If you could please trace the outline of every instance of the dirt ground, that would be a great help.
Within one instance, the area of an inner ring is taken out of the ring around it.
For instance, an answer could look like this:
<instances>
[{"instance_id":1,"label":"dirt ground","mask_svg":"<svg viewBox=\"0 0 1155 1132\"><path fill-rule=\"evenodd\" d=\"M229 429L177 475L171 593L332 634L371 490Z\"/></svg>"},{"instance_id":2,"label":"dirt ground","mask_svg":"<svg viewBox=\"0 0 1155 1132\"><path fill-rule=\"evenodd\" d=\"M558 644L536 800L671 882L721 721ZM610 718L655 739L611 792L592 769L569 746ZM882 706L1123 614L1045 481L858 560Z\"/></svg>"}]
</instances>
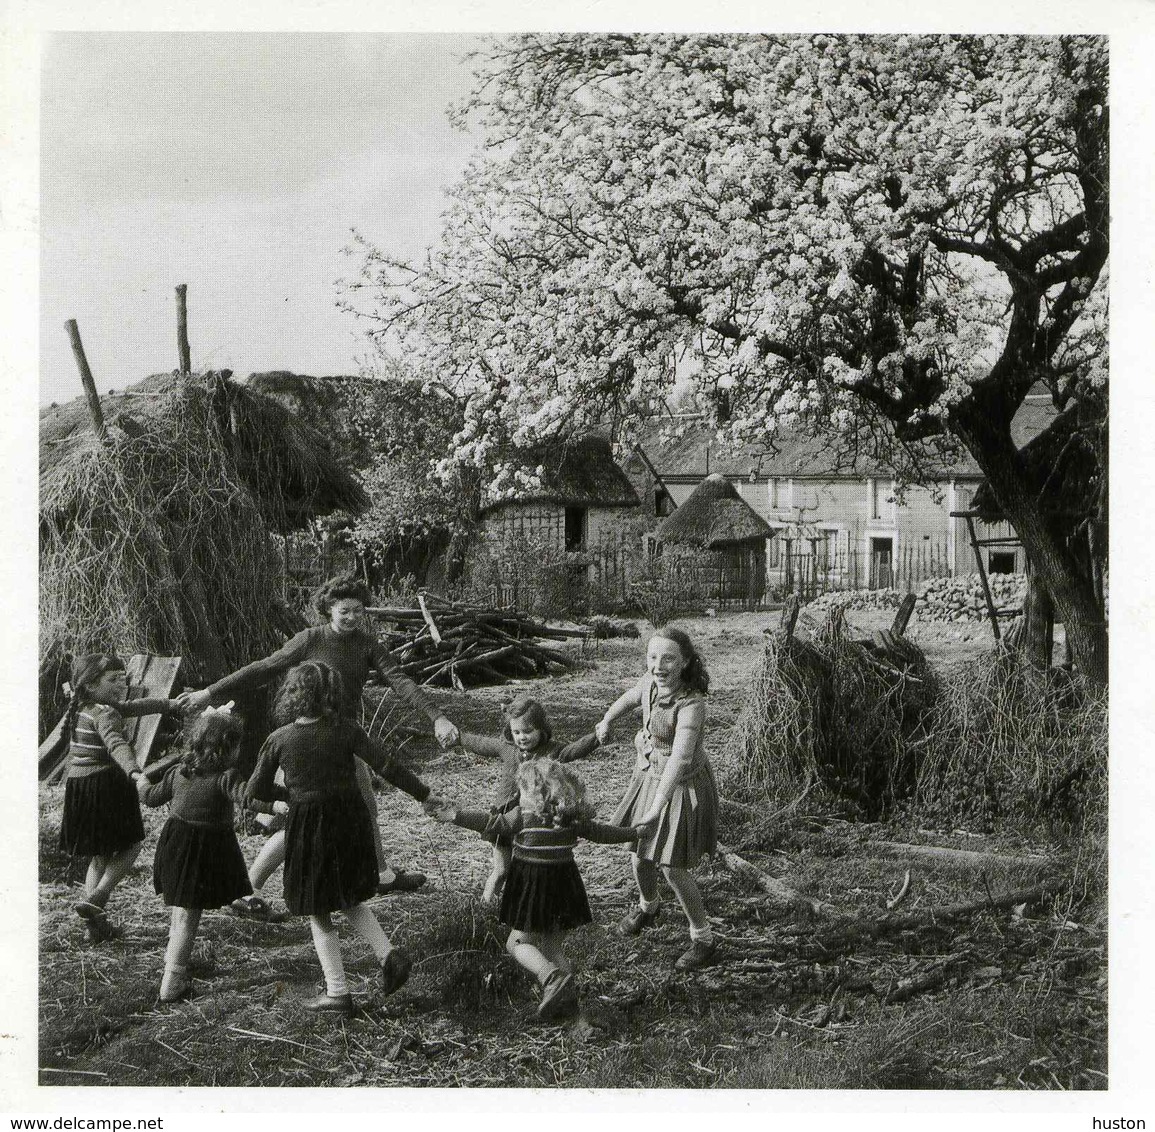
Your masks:
<instances>
[{"instance_id":1,"label":"dirt ground","mask_svg":"<svg viewBox=\"0 0 1155 1132\"><path fill-rule=\"evenodd\" d=\"M392 861L430 876L424 892L372 902L387 931L415 956L411 983L387 1001L375 989L373 964L360 942L341 932L358 1014L346 1023L308 1016L298 1002L316 991L319 969L304 921L257 925L223 913L205 914L196 956L197 998L171 1008L155 1002L167 931L166 913L151 889L151 857L164 812L146 812L148 838L137 866L115 895L110 914L125 927L125 940L90 948L71 909L79 877L54 848L62 791L45 787L41 800L41 1063L43 1084L194 1085L965 1088L1104 1088L1106 1084L1106 935L1058 902L986 911L965 920L879 934L860 932L861 922L881 913L908 866L875 843L880 839L985 848L988 842L965 831L862 827L818 815L796 815L767 832L758 815L723 806L723 837L761 870L847 914L834 924L774 909L752 883L713 861L698 872L723 952L719 965L694 975L675 974L671 964L687 943L685 924L668 892L664 922L638 939L621 938L612 928L635 900L627 855L620 847L582 844L577 854L596 922L573 934L570 950L583 978L582 1012L564 1025L542 1026L533 1019L534 991L503 950L504 931L474 900L487 870L489 847L473 834L429 820L409 797L388 788L381 794L381 822ZM501 702L520 690L540 697L560 739L583 735L642 671L645 625L642 640L611 640L589 647L577 671L552 679L436 696L462 729L496 733ZM707 746L720 752L775 614L732 614L681 620L698 644L712 676ZM1043 864L963 868L933 863L914 864L906 908L917 910L1032 886L1055 847L1019 845L1044 857ZM433 790L470 806L486 805L496 768L484 759L415 742L406 756ZM610 816L632 770L632 720L620 720L613 742L576 766L603 818ZM990 629L914 623L908 633L942 667L991 647ZM892 615L855 612L850 623L862 632L889 625ZM263 839L248 833L241 844L250 860ZM279 904L279 873L266 891Z\"/></svg>"}]
</instances>

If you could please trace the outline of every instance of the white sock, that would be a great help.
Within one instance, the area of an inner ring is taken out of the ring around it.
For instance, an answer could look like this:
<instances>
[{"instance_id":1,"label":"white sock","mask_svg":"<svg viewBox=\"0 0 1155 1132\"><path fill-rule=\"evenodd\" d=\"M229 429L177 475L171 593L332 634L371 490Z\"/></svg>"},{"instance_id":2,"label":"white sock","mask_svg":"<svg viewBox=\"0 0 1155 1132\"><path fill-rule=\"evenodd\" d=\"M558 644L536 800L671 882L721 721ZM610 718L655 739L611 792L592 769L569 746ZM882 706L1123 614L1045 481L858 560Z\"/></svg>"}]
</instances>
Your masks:
<instances>
[{"instance_id":1,"label":"white sock","mask_svg":"<svg viewBox=\"0 0 1155 1132\"><path fill-rule=\"evenodd\" d=\"M714 942L714 933L712 927L708 924L702 928L697 928L691 925L689 929L690 941L708 944Z\"/></svg>"},{"instance_id":2,"label":"white sock","mask_svg":"<svg viewBox=\"0 0 1155 1132\"><path fill-rule=\"evenodd\" d=\"M392 884L396 879L396 873L390 866L386 866L379 871L379 882L385 884Z\"/></svg>"},{"instance_id":3,"label":"white sock","mask_svg":"<svg viewBox=\"0 0 1155 1132\"><path fill-rule=\"evenodd\" d=\"M314 917L310 917L310 924L314 945L323 971L326 987L326 992L331 998L349 994L341 955L339 935L334 928L325 929Z\"/></svg>"},{"instance_id":4,"label":"white sock","mask_svg":"<svg viewBox=\"0 0 1155 1132\"><path fill-rule=\"evenodd\" d=\"M660 896L650 900L639 894L639 905L642 911L649 913L657 911L661 904Z\"/></svg>"},{"instance_id":5,"label":"white sock","mask_svg":"<svg viewBox=\"0 0 1155 1132\"><path fill-rule=\"evenodd\" d=\"M162 997L173 994L180 990L188 983L187 968L183 966L179 966L166 960L160 991Z\"/></svg>"},{"instance_id":6,"label":"white sock","mask_svg":"<svg viewBox=\"0 0 1155 1132\"><path fill-rule=\"evenodd\" d=\"M358 904L344 911L345 916L357 935L368 944L379 962L383 962L392 948L388 938L374 914L365 904Z\"/></svg>"}]
</instances>

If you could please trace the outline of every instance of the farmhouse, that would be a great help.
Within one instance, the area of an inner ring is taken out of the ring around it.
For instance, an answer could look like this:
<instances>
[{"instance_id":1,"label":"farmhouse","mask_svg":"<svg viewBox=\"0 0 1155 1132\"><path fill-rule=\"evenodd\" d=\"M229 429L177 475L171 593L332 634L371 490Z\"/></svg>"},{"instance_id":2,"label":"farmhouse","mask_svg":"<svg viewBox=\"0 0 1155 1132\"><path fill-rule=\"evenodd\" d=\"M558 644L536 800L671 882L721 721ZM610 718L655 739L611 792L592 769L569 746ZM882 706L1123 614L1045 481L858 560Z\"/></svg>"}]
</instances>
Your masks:
<instances>
[{"instance_id":1,"label":"farmhouse","mask_svg":"<svg viewBox=\"0 0 1155 1132\"><path fill-rule=\"evenodd\" d=\"M952 518L950 513L969 510L984 476L968 454L931 473L926 484L899 489L891 469L862 455L849 466L837 466L827 441L799 434L781 436L773 449L749 446L735 451L722 447L701 415L685 414L652 426L624 465L650 516L657 518L686 503L707 477L720 475L732 484L737 494L767 523L766 568L768 581L792 587L797 578L817 580L823 586L842 588L911 586L927 578L974 572L975 562L964 519ZM1023 572L1026 558L1007 524L976 523L978 537L997 541L981 548L985 568L992 573ZM1020 448L1038 435L1055 414L1048 397L1031 395L1015 419L1013 432Z\"/></svg>"}]
</instances>

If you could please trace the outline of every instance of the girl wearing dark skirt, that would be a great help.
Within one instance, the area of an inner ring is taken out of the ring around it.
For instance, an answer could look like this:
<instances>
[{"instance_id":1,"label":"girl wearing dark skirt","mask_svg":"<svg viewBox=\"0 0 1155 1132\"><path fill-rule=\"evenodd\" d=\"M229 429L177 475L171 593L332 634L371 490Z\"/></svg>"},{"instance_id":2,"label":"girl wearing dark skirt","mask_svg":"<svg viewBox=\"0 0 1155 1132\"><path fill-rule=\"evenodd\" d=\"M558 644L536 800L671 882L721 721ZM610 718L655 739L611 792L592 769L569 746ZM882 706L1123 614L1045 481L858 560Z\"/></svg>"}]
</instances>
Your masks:
<instances>
[{"instance_id":1,"label":"girl wearing dark skirt","mask_svg":"<svg viewBox=\"0 0 1155 1132\"><path fill-rule=\"evenodd\" d=\"M283 771L289 802L285 842L284 898L290 913L309 916L313 940L324 974L326 992L305 1004L308 1010L349 1014L353 1010L332 913L340 910L358 935L370 945L380 965L383 991L389 995L406 982L412 962L400 948L394 948L366 902L378 892L378 879L372 820L358 788L356 761L360 757L387 780L423 803L431 792L416 776L390 758L360 727L340 715L343 698L340 677L324 663L308 662L291 668L274 704L274 721L283 724L266 739L246 791L246 799L273 800L276 771Z\"/></svg>"},{"instance_id":2,"label":"girl wearing dark skirt","mask_svg":"<svg viewBox=\"0 0 1155 1132\"><path fill-rule=\"evenodd\" d=\"M499 918L512 929L505 945L511 956L538 981L543 992L536 1014L545 1020L557 1017L577 1001L577 988L569 961L563 953L566 933L591 921L590 905L572 852L579 837L601 843L637 842L638 830L592 821L593 809L586 800L584 784L573 772L553 759L534 759L522 763L517 772L518 808L501 813L462 810L450 802L426 802L426 810L441 821L452 822L488 838L512 838L512 859L501 899Z\"/></svg>"},{"instance_id":3,"label":"girl wearing dark skirt","mask_svg":"<svg viewBox=\"0 0 1155 1132\"><path fill-rule=\"evenodd\" d=\"M145 775L136 780L141 802L153 807L171 802L170 813L157 842L153 872L155 890L171 909L170 932L159 998L163 1002L175 1002L192 994L187 969L202 910L221 907L251 891L245 862L234 831L234 804L243 803L246 781L236 769L243 729L241 722L226 709L208 709L188 725L183 759L153 785ZM287 802L255 803L253 807L272 813L288 811Z\"/></svg>"},{"instance_id":4,"label":"girl wearing dark skirt","mask_svg":"<svg viewBox=\"0 0 1155 1132\"><path fill-rule=\"evenodd\" d=\"M176 701L157 699L132 701L131 711L123 702L128 691L124 662L110 654L86 654L75 659L71 672L70 699L63 731L70 739L65 795L59 845L70 856L91 858L86 872L84 897L73 908L86 925L91 941L98 943L122 934L107 918L106 907L114 888L130 870L140 850L144 832L139 803L133 782L140 774L135 753L125 734L124 716L181 710Z\"/></svg>"}]
</instances>

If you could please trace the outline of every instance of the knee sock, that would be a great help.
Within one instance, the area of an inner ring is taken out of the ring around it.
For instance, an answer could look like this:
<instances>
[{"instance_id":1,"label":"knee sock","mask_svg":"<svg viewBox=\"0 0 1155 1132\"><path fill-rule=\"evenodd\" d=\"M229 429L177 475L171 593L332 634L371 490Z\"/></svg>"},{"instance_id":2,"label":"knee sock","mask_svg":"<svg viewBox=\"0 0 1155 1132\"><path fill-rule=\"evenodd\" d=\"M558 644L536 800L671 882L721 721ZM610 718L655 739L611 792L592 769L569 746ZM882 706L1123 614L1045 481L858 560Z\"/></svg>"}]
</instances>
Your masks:
<instances>
[{"instance_id":1,"label":"knee sock","mask_svg":"<svg viewBox=\"0 0 1155 1132\"><path fill-rule=\"evenodd\" d=\"M343 996L349 993L342 960L339 936L331 922L322 921L318 916L310 916L309 920L314 944L323 972L326 986L326 993L331 997Z\"/></svg>"},{"instance_id":2,"label":"knee sock","mask_svg":"<svg viewBox=\"0 0 1155 1132\"><path fill-rule=\"evenodd\" d=\"M378 961L383 963L392 949L390 941L373 912L364 904L359 904L345 910L344 914L357 935L369 945Z\"/></svg>"}]
</instances>

